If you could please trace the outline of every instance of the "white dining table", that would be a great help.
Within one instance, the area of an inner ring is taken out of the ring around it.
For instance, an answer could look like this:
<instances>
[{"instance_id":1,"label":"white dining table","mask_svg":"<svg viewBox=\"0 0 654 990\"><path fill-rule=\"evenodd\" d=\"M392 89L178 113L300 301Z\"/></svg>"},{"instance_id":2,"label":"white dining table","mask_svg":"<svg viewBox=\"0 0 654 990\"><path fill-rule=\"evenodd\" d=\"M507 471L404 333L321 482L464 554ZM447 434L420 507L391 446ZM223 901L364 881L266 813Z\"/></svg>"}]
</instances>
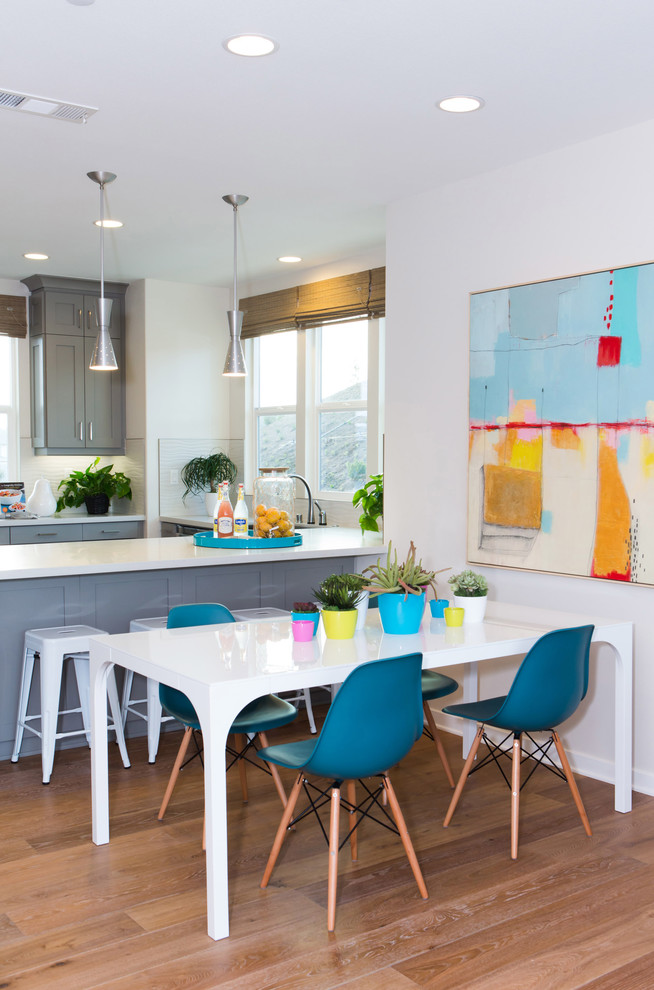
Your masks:
<instances>
[{"instance_id":1,"label":"white dining table","mask_svg":"<svg viewBox=\"0 0 654 990\"><path fill-rule=\"evenodd\" d=\"M592 623L595 627L593 642L609 644L615 660L615 809L621 812L631 811L632 738L633 623L522 606L489 602L484 622L452 629L426 612L419 633L409 636L383 634L376 610L370 610L365 628L348 640L327 640L322 629L309 643L295 643L292 638L290 618L241 622L220 625L97 636L90 641L92 802L92 840L99 845L109 842L109 796L106 690L107 674L113 663L178 689L189 697L198 715L203 734L206 838L207 925L209 937L218 940L229 935L228 845L226 795L225 746L232 720L247 703L264 694L342 682L357 665L368 661L421 651L424 668L442 668L464 664L463 695L465 702L478 699L478 664L505 657L523 655L547 630ZM470 744L475 726L464 724L464 753Z\"/></svg>"}]
</instances>

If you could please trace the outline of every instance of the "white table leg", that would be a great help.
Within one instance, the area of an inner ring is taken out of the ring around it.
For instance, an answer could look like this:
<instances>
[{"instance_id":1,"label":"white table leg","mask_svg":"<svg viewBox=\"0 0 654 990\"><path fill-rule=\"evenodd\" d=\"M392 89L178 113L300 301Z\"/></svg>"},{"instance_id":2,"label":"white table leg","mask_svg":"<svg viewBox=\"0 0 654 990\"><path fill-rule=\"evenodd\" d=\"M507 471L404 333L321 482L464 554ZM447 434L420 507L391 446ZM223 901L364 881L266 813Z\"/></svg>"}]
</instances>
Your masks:
<instances>
[{"instance_id":1,"label":"white table leg","mask_svg":"<svg viewBox=\"0 0 654 990\"><path fill-rule=\"evenodd\" d=\"M479 701L478 680L478 662L471 662L464 665L463 686L463 703ZM474 740L477 728L476 724L468 719L462 719L463 724L462 729L462 755L465 760Z\"/></svg>"},{"instance_id":2,"label":"white table leg","mask_svg":"<svg viewBox=\"0 0 654 990\"><path fill-rule=\"evenodd\" d=\"M614 651L616 664L615 677L615 793L614 802L615 810L621 812L630 812L632 807L632 747L633 671L633 633L631 627L617 629L610 643Z\"/></svg>"},{"instance_id":3,"label":"white table leg","mask_svg":"<svg viewBox=\"0 0 654 990\"><path fill-rule=\"evenodd\" d=\"M202 728L204 752L204 766L206 837L207 915L208 936L216 940L228 937L229 931L228 864L225 747L231 719L227 721L219 703L218 688L210 689L209 706L203 719L201 709L196 705Z\"/></svg>"},{"instance_id":4,"label":"white table leg","mask_svg":"<svg viewBox=\"0 0 654 990\"><path fill-rule=\"evenodd\" d=\"M109 843L108 755L107 704L107 677L111 664L99 658L91 642L90 657L91 745L92 803L92 841L97 845Z\"/></svg>"}]
</instances>

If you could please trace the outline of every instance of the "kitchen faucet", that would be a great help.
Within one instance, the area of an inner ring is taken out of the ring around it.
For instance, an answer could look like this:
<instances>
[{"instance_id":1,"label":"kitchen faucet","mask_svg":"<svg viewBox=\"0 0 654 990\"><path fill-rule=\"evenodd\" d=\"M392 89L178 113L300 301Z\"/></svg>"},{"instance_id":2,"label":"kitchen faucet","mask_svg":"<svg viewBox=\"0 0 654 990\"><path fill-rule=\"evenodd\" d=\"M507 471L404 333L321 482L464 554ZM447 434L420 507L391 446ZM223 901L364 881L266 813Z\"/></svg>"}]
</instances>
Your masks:
<instances>
[{"instance_id":1,"label":"kitchen faucet","mask_svg":"<svg viewBox=\"0 0 654 990\"><path fill-rule=\"evenodd\" d=\"M304 477L296 474L290 474L288 477L297 479L303 483L306 489L308 498L308 502L307 525L315 525L314 510L314 502L310 488L308 483Z\"/></svg>"}]
</instances>

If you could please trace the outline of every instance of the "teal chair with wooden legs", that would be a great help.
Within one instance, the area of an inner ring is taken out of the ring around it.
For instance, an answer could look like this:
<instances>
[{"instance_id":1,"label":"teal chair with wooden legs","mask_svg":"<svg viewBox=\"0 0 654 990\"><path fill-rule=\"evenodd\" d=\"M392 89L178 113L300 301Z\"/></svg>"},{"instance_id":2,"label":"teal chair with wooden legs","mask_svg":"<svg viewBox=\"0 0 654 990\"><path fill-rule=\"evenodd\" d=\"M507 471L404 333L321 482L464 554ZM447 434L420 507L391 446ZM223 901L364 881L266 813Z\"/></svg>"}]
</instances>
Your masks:
<instances>
[{"instance_id":1,"label":"teal chair with wooden legs","mask_svg":"<svg viewBox=\"0 0 654 990\"><path fill-rule=\"evenodd\" d=\"M450 785L454 788L454 780L451 768L428 701L445 697L456 691L459 686L455 680L448 676L433 670L422 670L421 685L425 723L424 732L433 740Z\"/></svg>"},{"instance_id":2,"label":"teal chair with wooden legs","mask_svg":"<svg viewBox=\"0 0 654 990\"><path fill-rule=\"evenodd\" d=\"M266 733L270 730L288 724L298 716L297 708L275 695L266 695L251 702L240 712L232 724L230 732L242 739L240 748L226 747L231 760L227 766L227 771L236 763L239 768L244 803L248 800L246 772L246 762L271 774L283 805L286 805L287 797L277 769L252 758L258 751L258 740L264 746L269 745ZM186 695L174 688L160 684L159 689L162 707L185 726L184 734L157 818L162 820L174 789L180 770L185 763L187 751L195 732L200 730L199 720L192 704ZM225 606L215 603L199 603L173 607L168 614L167 628L176 628L236 622L233 615ZM196 738L196 755L202 752Z\"/></svg>"},{"instance_id":3,"label":"teal chair with wooden legs","mask_svg":"<svg viewBox=\"0 0 654 990\"><path fill-rule=\"evenodd\" d=\"M328 889L328 930L333 932L335 925L338 851L349 838L353 861L357 858L356 828L364 818L377 821L400 836L421 895L426 900L428 893L397 799L388 776L388 768L400 762L423 732L423 717L421 683L422 654L368 662L354 669L345 680L332 702L318 738L267 747L259 755L268 762L297 771L297 777L277 831L261 884L262 889L267 886L287 831L309 814L315 813L329 846ZM339 845L339 812L342 804L348 814L351 826L345 839ZM317 811L326 804L330 804L330 823L328 836ZM303 788L309 803L306 809L293 818L296 804ZM354 784L358 779L367 793L360 805L356 803ZM309 774L332 781L326 789L308 781ZM392 819L380 802L381 795L386 795L392 814ZM363 780L378 776L379 782L372 790ZM341 798L342 783L347 784L347 801Z\"/></svg>"},{"instance_id":4,"label":"teal chair with wooden legs","mask_svg":"<svg viewBox=\"0 0 654 990\"><path fill-rule=\"evenodd\" d=\"M450 804L443 826L449 825L468 776L492 761L497 764L511 790L511 858L516 859L518 854L519 804L520 791L538 765L542 765L567 781L587 836L592 836L590 824L567 758L556 728L573 714L587 693L589 672L589 652L594 626L585 626L555 630L542 636L524 657L507 695L480 701L446 706L444 712L480 723ZM509 732L498 746L491 741L485 731L486 725ZM531 758L536 763L521 785L521 763ZM490 753L473 768L481 741L487 744ZM541 745L532 737L531 732L549 732L551 737ZM502 756L511 758L511 779L505 774L501 761ZM561 766L554 762L548 754L553 743L557 752ZM533 748L525 751L521 742L526 734ZM510 737L512 741L511 750L502 748Z\"/></svg>"}]
</instances>

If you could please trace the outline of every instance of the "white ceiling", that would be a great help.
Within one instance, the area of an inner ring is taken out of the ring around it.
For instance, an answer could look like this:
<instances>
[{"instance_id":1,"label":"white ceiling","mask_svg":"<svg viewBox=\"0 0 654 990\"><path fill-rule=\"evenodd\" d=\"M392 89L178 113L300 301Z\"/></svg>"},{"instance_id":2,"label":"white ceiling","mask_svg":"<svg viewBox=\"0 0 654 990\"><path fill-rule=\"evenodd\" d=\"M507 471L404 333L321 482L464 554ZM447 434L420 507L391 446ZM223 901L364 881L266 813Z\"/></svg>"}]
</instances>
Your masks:
<instances>
[{"instance_id":1,"label":"white ceiling","mask_svg":"<svg viewBox=\"0 0 654 990\"><path fill-rule=\"evenodd\" d=\"M96 278L99 274L98 189L85 175L96 168L117 172L117 181L107 189L108 212L126 223L120 231L106 233L105 277L128 281L143 277L229 286L232 272L232 211L220 198L231 191L251 197L239 213L239 268L243 295L252 281L289 273L276 259L280 254L300 254L305 269L373 250L383 244L385 207L392 201L654 117L652 54L654 4L649 0L351 0L100 0L77 7L64 0L3 0L0 88L98 107L85 126L0 109L0 276L17 279L36 272ZM276 54L257 60L227 54L221 42L234 34L257 31L273 37L280 44ZM436 100L459 92L483 96L486 108L471 115L450 115L435 108ZM49 262L26 262L21 254L38 250L50 254Z\"/></svg>"}]
</instances>

